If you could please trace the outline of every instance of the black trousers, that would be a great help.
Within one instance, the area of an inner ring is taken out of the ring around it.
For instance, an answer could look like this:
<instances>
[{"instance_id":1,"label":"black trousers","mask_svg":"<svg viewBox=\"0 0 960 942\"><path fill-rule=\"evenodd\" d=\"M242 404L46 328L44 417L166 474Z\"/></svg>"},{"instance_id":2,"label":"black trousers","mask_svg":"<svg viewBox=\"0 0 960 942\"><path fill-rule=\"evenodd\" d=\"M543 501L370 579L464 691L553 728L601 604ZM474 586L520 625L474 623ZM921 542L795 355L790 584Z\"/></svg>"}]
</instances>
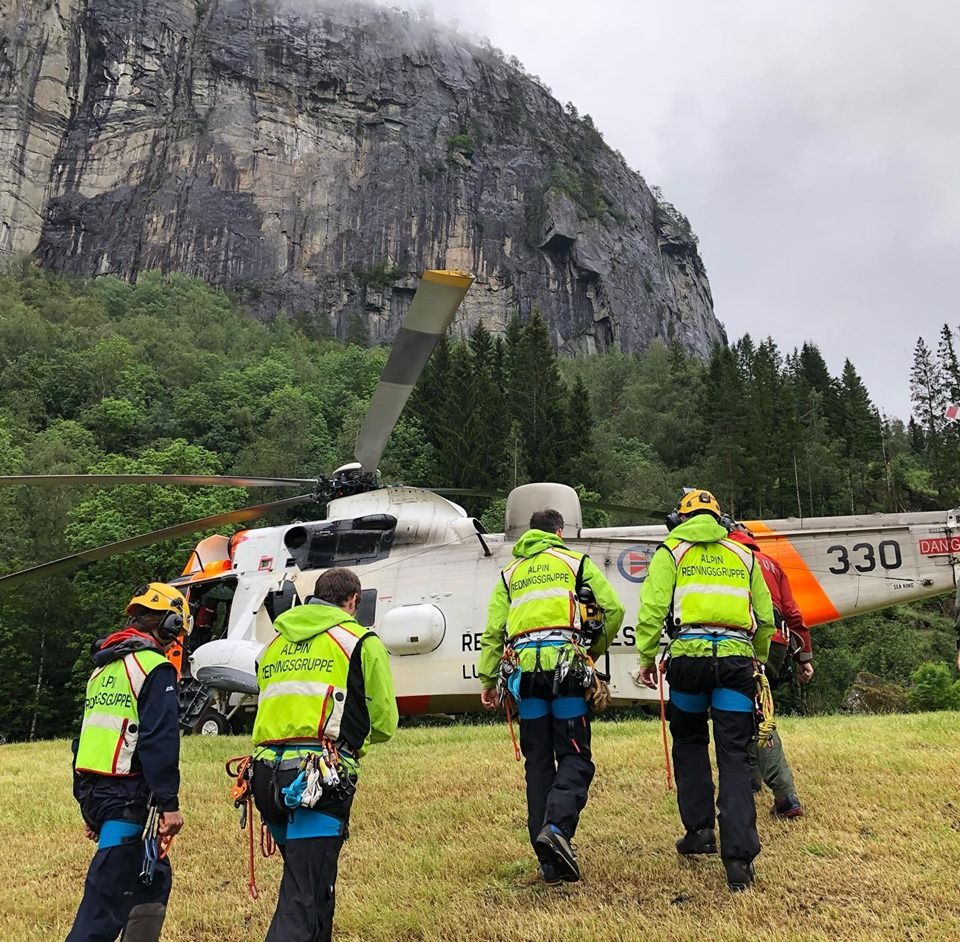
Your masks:
<instances>
[{"instance_id":1,"label":"black trousers","mask_svg":"<svg viewBox=\"0 0 960 942\"><path fill-rule=\"evenodd\" d=\"M157 938L172 885L172 871L168 859L158 860L152 884L144 887L137 881L143 865L144 845L142 841L96 851L88 869L82 900L66 942L114 942L129 924L142 920L135 938ZM151 935L144 922L155 927L155 934Z\"/></svg>"},{"instance_id":2,"label":"black trousers","mask_svg":"<svg viewBox=\"0 0 960 942\"><path fill-rule=\"evenodd\" d=\"M276 910L264 942L329 942L332 938L338 859L345 837L293 839L279 846L284 864Z\"/></svg>"},{"instance_id":3,"label":"black trousers","mask_svg":"<svg viewBox=\"0 0 960 942\"><path fill-rule=\"evenodd\" d=\"M343 834L336 837L313 837L284 840L278 836L277 842L284 864L276 909L264 942L330 942L332 935L339 856L346 838L353 795L344 798L325 795L314 809L339 819L343 822ZM281 789L291 783L298 773L296 769L277 771L268 763L257 761L254 766L253 784L254 800L264 820L273 826L275 836L286 829L291 814L282 804Z\"/></svg>"},{"instance_id":4,"label":"black trousers","mask_svg":"<svg viewBox=\"0 0 960 942\"><path fill-rule=\"evenodd\" d=\"M755 732L755 717L752 709L742 709L742 697L754 701L753 664L748 657L679 657L671 658L667 678L671 689L670 726L673 742L672 751L680 816L687 832L714 826L719 819L721 855L724 859L752 861L760 851L760 843L756 828L756 809L751 787L751 747ZM714 785L708 750L709 738L708 717L712 719L719 778L719 794L714 807ZM691 696L673 697L674 692ZM736 709L720 708L733 705Z\"/></svg>"},{"instance_id":5,"label":"black trousers","mask_svg":"<svg viewBox=\"0 0 960 942\"><path fill-rule=\"evenodd\" d=\"M549 712L544 716L533 719L520 719L520 747L525 759L525 770L529 836L536 853L541 854L534 843L537 836L546 824L556 824L571 840L576 832L580 814L587 802L589 787L595 773L590 746L591 732L589 712L571 719L560 719ZM541 700L552 706L561 698L569 700L572 695L583 697L582 686L571 692L561 688L557 693L552 692L552 674L525 674L521 681L521 710L525 701Z\"/></svg>"}]
</instances>

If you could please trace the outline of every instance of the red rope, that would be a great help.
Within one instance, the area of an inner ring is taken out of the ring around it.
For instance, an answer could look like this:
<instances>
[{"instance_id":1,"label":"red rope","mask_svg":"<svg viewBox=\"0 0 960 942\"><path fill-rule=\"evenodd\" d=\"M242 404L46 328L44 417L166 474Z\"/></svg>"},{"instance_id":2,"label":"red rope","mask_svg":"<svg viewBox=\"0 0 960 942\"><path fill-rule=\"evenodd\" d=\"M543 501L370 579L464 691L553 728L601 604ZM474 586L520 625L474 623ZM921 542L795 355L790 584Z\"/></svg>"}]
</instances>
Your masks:
<instances>
[{"instance_id":1,"label":"red rope","mask_svg":"<svg viewBox=\"0 0 960 942\"><path fill-rule=\"evenodd\" d=\"M259 892L256 884L255 877L254 848L255 844L253 820L253 799L251 794L246 800L247 804L246 815L246 824L249 834L249 852L248 856L249 868L248 890L251 900L257 900L259 896Z\"/></svg>"},{"instance_id":2,"label":"red rope","mask_svg":"<svg viewBox=\"0 0 960 942\"><path fill-rule=\"evenodd\" d=\"M504 700L507 720L512 742L515 758L518 763L521 759L521 754L514 728L511 707L511 696L507 694Z\"/></svg>"},{"instance_id":3,"label":"red rope","mask_svg":"<svg viewBox=\"0 0 960 942\"><path fill-rule=\"evenodd\" d=\"M276 851L276 844L272 834L268 827L261 818L260 837L260 848L262 856L266 858L273 856Z\"/></svg>"},{"instance_id":4,"label":"red rope","mask_svg":"<svg viewBox=\"0 0 960 942\"><path fill-rule=\"evenodd\" d=\"M658 669L658 687L660 711L662 739L664 751L667 787L669 791L673 789L671 763L667 739L667 728L665 712L665 707L663 683L663 676L665 669L664 661L661 659Z\"/></svg>"}]
</instances>

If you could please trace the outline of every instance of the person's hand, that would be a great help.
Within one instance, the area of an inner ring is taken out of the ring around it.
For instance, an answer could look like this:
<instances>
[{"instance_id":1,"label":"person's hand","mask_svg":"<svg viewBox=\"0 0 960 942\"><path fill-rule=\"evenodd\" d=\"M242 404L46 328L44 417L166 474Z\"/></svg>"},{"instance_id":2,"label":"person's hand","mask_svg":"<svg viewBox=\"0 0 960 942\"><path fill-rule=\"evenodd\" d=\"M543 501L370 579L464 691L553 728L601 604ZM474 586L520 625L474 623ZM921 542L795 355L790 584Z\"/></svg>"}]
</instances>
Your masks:
<instances>
[{"instance_id":1,"label":"person's hand","mask_svg":"<svg viewBox=\"0 0 960 942\"><path fill-rule=\"evenodd\" d=\"M97 835L89 825L84 821L84 837L89 840L96 840L98 839Z\"/></svg>"},{"instance_id":2,"label":"person's hand","mask_svg":"<svg viewBox=\"0 0 960 942\"><path fill-rule=\"evenodd\" d=\"M959 672L960 670L960 648L958 648L957 661L957 668Z\"/></svg>"},{"instance_id":3,"label":"person's hand","mask_svg":"<svg viewBox=\"0 0 960 942\"><path fill-rule=\"evenodd\" d=\"M797 668L797 676L800 684L808 684L814 675L814 668L811 661L799 662Z\"/></svg>"},{"instance_id":4,"label":"person's hand","mask_svg":"<svg viewBox=\"0 0 960 942\"><path fill-rule=\"evenodd\" d=\"M159 834L162 837L172 837L180 832L184 824L184 820L181 814L176 811L168 811L160 813Z\"/></svg>"},{"instance_id":5,"label":"person's hand","mask_svg":"<svg viewBox=\"0 0 960 942\"><path fill-rule=\"evenodd\" d=\"M639 667L638 678L639 683L648 688L653 689L657 689L657 668L655 664L647 667Z\"/></svg>"},{"instance_id":6,"label":"person's hand","mask_svg":"<svg viewBox=\"0 0 960 942\"><path fill-rule=\"evenodd\" d=\"M499 700L499 696L495 687L490 689L486 689L481 692L481 702L484 708L489 711L493 711L497 708Z\"/></svg>"}]
</instances>

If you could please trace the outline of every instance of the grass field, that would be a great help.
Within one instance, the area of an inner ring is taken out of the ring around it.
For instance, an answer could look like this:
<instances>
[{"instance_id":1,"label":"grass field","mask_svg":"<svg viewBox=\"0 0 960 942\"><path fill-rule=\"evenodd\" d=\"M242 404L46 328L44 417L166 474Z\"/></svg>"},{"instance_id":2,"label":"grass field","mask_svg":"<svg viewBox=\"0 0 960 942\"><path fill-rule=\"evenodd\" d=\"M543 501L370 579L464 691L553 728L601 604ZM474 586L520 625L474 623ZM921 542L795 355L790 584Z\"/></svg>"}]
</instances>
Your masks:
<instances>
[{"instance_id":1,"label":"grass field","mask_svg":"<svg viewBox=\"0 0 960 942\"><path fill-rule=\"evenodd\" d=\"M672 845L680 830L673 795L665 790L659 724L642 720L598 724L595 731L596 778L577 839L585 879L578 885L550 889L538 883L526 838L521 767L514 762L504 727L403 728L392 743L372 750L365 764L338 884L337 937L358 942L454 942L580 940L850 940L960 940L960 713L889 717L786 720L781 726L808 814L787 824L769 819L767 794L758 807L763 848L755 891L735 897L727 892L719 860L681 864ZM0 746L0 940L62 940L71 923L93 845L83 839L70 788L68 745L64 742ZM272 912L280 870L279 857L257 861L261 900L251 903L245 892L245 848L228 795L222 760L247 749L246 739L184 739L182 805L187 825L172 849L176 880L164 937L169 942L246 942L262 938Z\"/></svg>"}]
</instances>

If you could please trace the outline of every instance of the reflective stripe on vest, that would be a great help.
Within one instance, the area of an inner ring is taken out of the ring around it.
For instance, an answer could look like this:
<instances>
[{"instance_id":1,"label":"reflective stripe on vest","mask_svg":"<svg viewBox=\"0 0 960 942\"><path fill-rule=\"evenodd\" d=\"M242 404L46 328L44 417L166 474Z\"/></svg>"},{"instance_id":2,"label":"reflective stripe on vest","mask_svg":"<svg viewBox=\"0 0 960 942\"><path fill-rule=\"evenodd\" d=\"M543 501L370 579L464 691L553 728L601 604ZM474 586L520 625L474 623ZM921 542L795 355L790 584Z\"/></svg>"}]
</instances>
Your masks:
<instances>
[{"instance_id":1,"label":"reflective stripe on vest","mask_svg":"<svg viewBox=\"0 0 960 942\"><path fill-rule=\"evenodd\" d=\"M328 739L336 743L340 739L342 721L347 701L347 684L351 657L360 641L371 632L352 621L347 621L301 642L293 642L279 636L268 645L261 657L257 674L260 693L253 734L256 745L294 741Z\"/></svg>"},{"instance_id":2,"label":"reflective stripe on vest","mask_svg":"<svg viewBox=\"0 0 960 942\"><path fill-rule=\"evenodd\" d=\"M516 561L501 572L510 603L506 632L508 638L538 629L551 628L580 629L579 607L576 602L576 582L583 555L558 547L550 547L533 556Z\"/></svg>"},{"instance_id":3,"label":"reflective stripe on vest","mask_svg":"<svg viewBox=\"0 0 960 942\"><path fill-rule=\"evenodd\" d=\"M155 668L170 662L157 651L143 650L125 656L94 671L87 685L85 708L76 760L76 770L106 775L127 776L134 774L132 768L139 735L138 699L146 679Z\"/></svg>"},{"instance_id":4,"label":"reflective stripe on vest","mask_svg":"<svg viewBox=\"0 0 960 942\"><path fill-rule=\"evenodd\" d=\"M723 540L710 543L695 543L668 540L664 542L673 557L676 567L676 579L672 603L673 621L675 626L706 625L719 626L741 630L749 637L755 632L756 622L751 600L750 581L755 558L748 549L731 541Z\"/></svg>"}]
</instances>

